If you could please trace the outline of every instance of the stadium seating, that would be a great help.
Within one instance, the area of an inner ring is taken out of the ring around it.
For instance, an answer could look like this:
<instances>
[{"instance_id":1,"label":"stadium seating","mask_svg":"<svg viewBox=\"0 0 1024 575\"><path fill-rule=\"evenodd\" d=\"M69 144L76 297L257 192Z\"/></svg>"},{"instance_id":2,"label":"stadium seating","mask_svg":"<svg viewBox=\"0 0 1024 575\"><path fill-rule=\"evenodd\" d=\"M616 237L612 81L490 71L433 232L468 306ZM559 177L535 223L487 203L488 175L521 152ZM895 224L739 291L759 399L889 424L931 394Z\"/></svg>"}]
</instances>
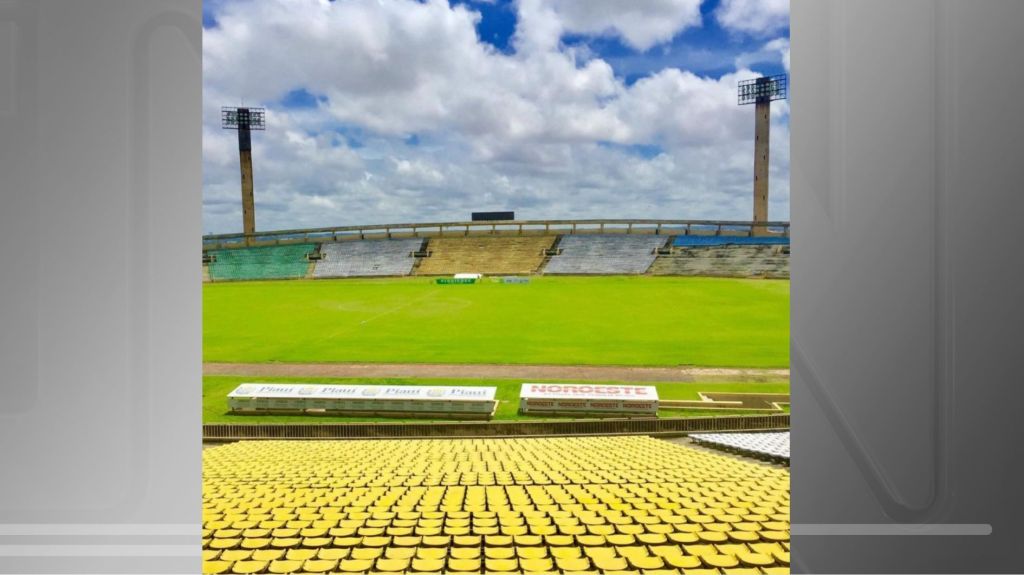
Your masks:
<instances>
[{"instance_id":1,"label":"stadium seating","mask_svg":"<svg viewBox=\"0 0 1024 575\"><path fill-rule=\"evenodd\" d=\"M773 432L771 433L757 433L695 434L690 435L690 439L699 443L745 454L755 455L790 460L790 432Z\"/></svg>"},{"instance_id":2,"label":"stadium seating","mask_svg":"<svg viewBox=\"0 0 1024 575\"><path fill-rule=\"evenodd\" d=\"M349 241L323 244L321 248L322 259L316 263L313 274L315 278L384 276L401 276L410 274L416 259L410 254L419 250L423 242L421 238L387 240L389 239Z\"/></svg>"},{"instance_id":3,"label":"stadium seating","mask_svg":"<svg viewBox=\"0 0 1024 575\"><path fill-rule=\"evenodd\" d=\"M672 245L676 247L691 247L698 246L702 247L726 245L790 245L790 237L752 236L692 235L683 235L674 237Z\"/></svg>"},{"instance_id":4,"label":"stadium seating","mask_svg":"<svg viewBox=\"0 0 1024 575\"><path fill-rule=\"evenodd\" d=\"M649 270L652 275L705 276L720 277L759 277L781 279L789 279L789 262L788 247L776 245L715 245L711 246L672 247L670 254L659 255ZM693 239L700 236L687 236Z\"/></svg>"},{"instance_id":5,"label":"stadium seating","mask_svg":"<svg viewBox=\"0 0 1024 575\"><path fill-rule=\"evenodd\" d=\"M293 441L239 442L203 451L203 573L789 573L789 475L787 470L645 437L622 436L453 440Z\"/></svg>"},{"instance_id":6,"label":"stadium seating","mask_svg":"<svg viewBox=\"0 0 1024 575\"><path fill-rule=\"evenodd\" d=\"M536 272L544 258L544 250L549 248L555 240L554 236L479 236L481 237L430 238L427 249L432 255L423 259L415 272L419 275L452 275L458 273L504 274L527 274Z\"/></svg>"},{"instance_id":7,"label":"stadium seating","mask_svg":"<svg viewBox=\"0 0 1024 575\"><path fill-rule=\"evenodd\" d=\"M543 271L546 274L644 274L656 259L656 250L667 243L666 237L654 235L569 235L562 237L558 245L560 253L551 257Z\"/></svg>"},{"instance_id":8,"label":"stadium seating","mask_svg":"<svg viewBox=\"0 0 1024 575\"><path fill-rule=\"evenodd\" d=\"M306 259L306 255L316 250L316 244L294 244L290 245L251 247L245 248L218 250L209 252L213 259L209 266L209 273L212 281L237 280L274 279L301 278L306 276L310 262Z\"/></svg>"}]
</instances>

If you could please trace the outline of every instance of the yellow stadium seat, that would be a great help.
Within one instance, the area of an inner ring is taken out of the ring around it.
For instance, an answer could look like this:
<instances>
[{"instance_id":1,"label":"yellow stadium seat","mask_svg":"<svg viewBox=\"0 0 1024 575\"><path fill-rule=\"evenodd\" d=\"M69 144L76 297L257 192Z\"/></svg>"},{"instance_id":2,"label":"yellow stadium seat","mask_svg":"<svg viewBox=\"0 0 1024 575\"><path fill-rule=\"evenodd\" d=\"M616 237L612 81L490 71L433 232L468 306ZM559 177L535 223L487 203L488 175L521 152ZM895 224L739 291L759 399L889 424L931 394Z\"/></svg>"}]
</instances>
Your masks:
<instances>
[{"instance_id":1,"label":"yellow stadium seat","mask_svg":"<svg viewBox=\"0 0 1024 575\"><path fill-rule=\"evenodd\" d=\"M613 571L624 571L630 568L625 558L617 557L592 557L591 560L594 566L598 569L604 572Z\"/></svg>"},{"instance_id":2,"label":"yellow stadium seat","mask_svg":"<svg viewBox=\"0 0 1024 575\"><path fill-rule=\"evenodd\" d=\"M480 558L481 552L479 548L473 547L466 547L462 548L454 547L449 550L449 556L456 559L476 559Z\"/></svg>"},{"instance_id":3,"label":"yellow stadium seat","mask_svg":"<svg viewBox=\"0 0 1024 575\"><path fill-rule=\"evenodd\" d=\"M450 559L447 564L447 570L454 572L475 572L480 571L481 563L480 559Z\"/></svg>"},{"instance_id":4,"label":"yellow stadium seat","mask_svg":"<svg viewBox=\"0 0 1024 575\"><path fill-rule=\"evenodd\" d=\"M687 570L694 569L701 569L702 563L699 557L690 555L671 555L662 557L665 563L674 568Z\"/></svg>"},{"instance_id":5,"label":"yellow stadium seat","mask_svg":"<svg viewBox=\"0 0 1024 575\"><path fill-rule=\"evenodd\" d=\"M350 554L349 558L356 560L375 560L383 555L384 551L382 548L352 548Z\"/></svg>"},{"instance_id":6,"label":"yellow stadium seat","mask_svg":"<svg viewBox=\"0 0 1024 575\"><path fill-rule=\"evenodd\" d=\"M554 568L554 564L551 559L543 558L538 558L534 559L520 559L519 563L523 573L550 573Z\"/></svg>"},{"instance_id":7,"label":"yellow stadium seat","mask_svg":"<svg viewBox=\"0 0 1024 575\"><path fill-rule=\"evenodd\" d=\"M352 573L360 573L368 571L373 566L373 560L365 559L345 559L339 562L338 568L341 572Z\"/></svg>"},{"instance_id":8,"label":"yellow stadium seat","mask_svg":"<svg viewBox=\"0 0 1024 575\"><path fill-rule=\"evenodd\" d=\"M588 559L582 558L556 558L555 561L557 567L565 572L584 572L590 569L590 562Z\"/></svg>"},{"instance_id":9,"label":"yellow stadium seat","mask_svg":"<svg viewBox=\"0 0 1024 575\"><path fill-rule=\"evenodd\" d=\"M337 561L350 557L351 548L323 548L317 551L316 559L325 560L333 560Z\"/></svg>"},{"instance_id":10,"label":"yellow stadium seat","mask_svg":"<svg viewBox=\"0 0 1024 575\"><path fill-rule=\"evenodd\" d=\"M237 561L232 565L231 570L232 573L241 574L254 574L263 572L267 566L267 562L263 561Z\"/></svg>"},{"instance_id":11,"label":"yellow stadium seat","mask_svg":"<svg viewBox=\"0 0 1024 575\"><path fill-rule=\"evenodd\" d=\"M376 567L377 571L394 572L402 572L409 568L410 563L410 559L392 559L382 558L377 560Z\"/></svg>"},{"instance_id":12,"label":"yellow stadium seat","mask_svg":"<svg viewBox=\"0 0 1024 575\"><path fill-rule=\"evenodd\" d=\"M332 571L338 564L338 561L331 560L309 559L304 563L302 568L305 573L324 573Z\"/></svg>"},{"instance_id":13,"label":"yellow stadium seat","mask_svg":"<svg viewBox=\"0 0 1024 575\"><path fill-rule=\"evenodd\" d=\"M230 573L232 562L226 561L204 561L202 564L202 573L205 575L218 575L226 573Z\"/></svg>"},{"instance_id":14,"label":"yellow stadium seat","mask_svg":"<svg viewBox=\"0 0 1024 575\"><path fill-rule=\"evenodd\" d=\"M576 547L557 547L550 549L550 554L553 558L572 559L578 558L582 556L582 552L580 548Z\"/></svg>"},{"instance_id":15,"label":"yellow stadium seat","mask_svg":"<svg viewBox=\"0 0 1024 575\"><path fill-rule=\"evenodd\" d=\"M283 559L287 550L279 549L266 549L264 550L255 550L251 558L254 560L267 561L273 561Z\"/></svg>"},{"instance_id":16,"label":"yellow stadium seat","mask_svg":"<svg viewBox=\"0 0 1024 575\"><path fill-rule=\"evenodd\" d=\"M776 561L775 558L770 555L758 553L739 553L736 557L743 565L751 567L766 567L774 565Z\"/></svg>"},{"instance_id":17,"label":"yellow stadium seat","mask_svg":"<svg viewBox=\"0 0 1024 575\"><path fill-rule=\"evenodd\" d=\"M739 566L739 562L736 557L730 555L714 554L706 554L700 556L701 561L709 568L723 569L726 568L734 568Z\"/></svg>"},{"instance_id":18,"label":"yellow stadium seat","mask_svg":"<svg viewBox=\"0 0 1024 575\"><path fill-rule=\"evenodd\" d=\"M638 556L629 556L625 557L627 561L633 569L648 570L653 570L662 569L664 566L664 562L661 558L653 556L644 557Z\"/></svg>"},{"instance_id":19,"label":"yellow stadium seat","mask_svg":"<svg viewBox=\"0 0 1024 575\"><path fill-rule=\"evenodd\" d=\"M241 539L213 539L208 544L209 549L217 549L222 550L233 549L239 546Z\"/></svg>"},{"instance_id":20,"label":"yellow stadium seat","mask_svg":"<svg viewBox=\"0 0 1024 575\"><path fill-rule=\"evenodd\" d=\"M271 540L271 547L279 549L289 549L298 547L301 543L301 540L297 538L275 538Z\"/></svg>"},{"instance_id":21,"label":"yellow stadium seat","mask_svg":"<svg viewBox=\"0 0 1024 575\"><path fill-rule=\"evenodd\" d=\"M232 562L246 560L250 559L253 553L251 550L226 550L221 552L220 556L220 560Z\"/></svg>"},{"instance_id":22,"label":"yellow stadium seat","mask_svg":"<svg viewBox=\"0 0 1024 575\"><path fill-rule=\"evenodd\" d=\"M519 562L515 559L496 559L486 558L484 564L485 570L488 572L494 572L498 573L505 572L515 572L519 567Z\"/></svg>"},{"instance_id":23,"label":"yellow stadium seat","mask_svg":"<svg viewBox=\"0 0 1024 575\"><path fill-rule=\"evenodd\" d=\"M448 548L432 548L422 547L417 550L416 557L424 559L442 559L448 556Z\"/></svg>"},{"instance_id":24,"label":"yellow stadium seat","mask_svg":"<svg viewBox=\"0 0 1024 575\"><path fill-rule=\"evenodd\" d=\"M298 572L302 569L303 561L281 560L271 561L268 568L268 572L274 574L289 574Z\"/></svg>"},{"instance_id":25,"label":"yellow stadium seat","mask_svg":"<svg viewBox=\"0 0 1024 575\"><path fill-rule=\"evenodd\" d=\"M284 557L288 560L304 562L308 559L315 558L319 550L313 549L289 549Z\"/></svg>"},{"instance_id":26,"label":"yellow stadium seat","mask_svg":"<svg viewBox=\"0 0 1024 575\"><path fill-rule=\"evenodd\" d=\"M515 549L511 547L485 547L484 552L485 557L491 559L510 559L516 557Z\"/></svg>"},{"instance_id":27,"label":"yellow stadium seat","mask_svg":"<svg viewBox=\"0 0 1024 575\"><path fill-rule=\"evenodd\" d=\"M548 550L544 547L517 547L516 552L517 556L522 559L537 559L546 558L548 555Z\"/></svg>"},{"instance_id":28,"label":"yellow stadium seat","mask_svg":"<svg viewBox=\"0 0 1024 575\"><path fill-rule=\"evenodd\" d=\"M425 559L417 558L412 560L411 565L411 570L415 572L422 572L439 573L443 571L446 562L442 559Z\"/></svg>"}]
</instances>

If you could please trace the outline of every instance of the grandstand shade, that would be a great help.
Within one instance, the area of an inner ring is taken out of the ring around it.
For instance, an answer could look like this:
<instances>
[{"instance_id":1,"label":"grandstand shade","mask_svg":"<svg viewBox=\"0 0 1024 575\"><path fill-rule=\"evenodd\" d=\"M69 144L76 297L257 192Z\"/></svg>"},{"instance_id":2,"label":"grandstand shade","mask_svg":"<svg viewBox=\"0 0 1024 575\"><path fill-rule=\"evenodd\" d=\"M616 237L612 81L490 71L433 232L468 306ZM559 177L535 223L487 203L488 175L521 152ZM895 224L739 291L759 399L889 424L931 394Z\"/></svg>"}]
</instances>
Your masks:
<instances>
[{"instance_id":1,"label":"grandstand shade","mask_svg":"<svg viewBox=\"0 0 1024 575\"><path fill-rule=\"evenodd\" d=\"M576 572L684 572L695 569L759 569L768 574L789 572L789 478L787 470L649 438L632 436L517 439L264 442L242 442L204 450L203 509L204 573L380 572L471 573Z\"/></svg>"}]
</instances>

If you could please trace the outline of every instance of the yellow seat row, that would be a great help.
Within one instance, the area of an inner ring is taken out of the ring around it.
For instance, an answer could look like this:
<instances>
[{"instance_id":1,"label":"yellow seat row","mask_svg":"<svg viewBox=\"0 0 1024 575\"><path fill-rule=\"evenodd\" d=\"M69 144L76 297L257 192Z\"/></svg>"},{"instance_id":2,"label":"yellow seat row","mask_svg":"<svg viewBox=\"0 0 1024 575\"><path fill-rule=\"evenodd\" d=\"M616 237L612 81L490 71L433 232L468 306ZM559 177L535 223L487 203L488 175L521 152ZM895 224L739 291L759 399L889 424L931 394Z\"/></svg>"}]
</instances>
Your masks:
<instances>
[{"instance_id":1,"label":"yellow seat row","mask_svg":"<svg viewBox=\"0 0 1024 575\"><path fill-rule=\"evenodd\" d=\"M786 573L789 565L789 470L643 437L569 437L534 439L267 442L243 442L204 450L203 548L206 573Z\"/></svg>"}]
</instances>

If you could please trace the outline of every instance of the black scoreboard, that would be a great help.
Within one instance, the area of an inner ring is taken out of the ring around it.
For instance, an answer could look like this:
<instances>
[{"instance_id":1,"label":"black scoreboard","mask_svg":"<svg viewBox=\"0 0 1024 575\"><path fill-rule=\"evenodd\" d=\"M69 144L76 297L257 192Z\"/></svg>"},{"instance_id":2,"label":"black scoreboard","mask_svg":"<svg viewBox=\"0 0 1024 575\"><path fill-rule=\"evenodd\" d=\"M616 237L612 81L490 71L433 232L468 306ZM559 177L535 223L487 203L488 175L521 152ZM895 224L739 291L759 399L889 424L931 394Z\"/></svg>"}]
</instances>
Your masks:
<instances>
[{"instance_id":1,"label":"black scoreboard","mask_svg":"<svg viewBox=\"0 0 1024 575\"><path fill-rule=\"evenodd\" d=\"M473 221L501 221L514 220L515 216L513 211L497 211L493 212L472 212L471 217Z\"/></svg>"}]
</instances>

